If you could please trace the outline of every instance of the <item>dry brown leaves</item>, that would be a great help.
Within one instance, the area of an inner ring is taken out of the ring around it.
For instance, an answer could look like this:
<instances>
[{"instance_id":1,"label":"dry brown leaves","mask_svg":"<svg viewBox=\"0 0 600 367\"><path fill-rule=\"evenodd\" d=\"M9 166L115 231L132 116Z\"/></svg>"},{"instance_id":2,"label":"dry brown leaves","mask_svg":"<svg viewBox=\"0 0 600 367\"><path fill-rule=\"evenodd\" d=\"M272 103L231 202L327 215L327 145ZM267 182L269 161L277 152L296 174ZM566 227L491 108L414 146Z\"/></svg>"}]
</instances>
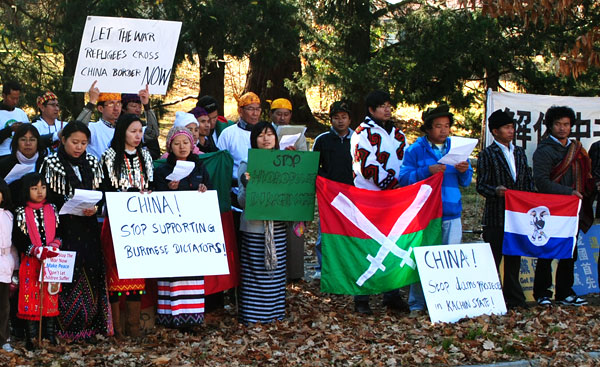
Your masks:
<instances>
[{"instance_id":1,"label":"dry brown leaves","mask_svg":"<svg viewBox=\"0 0 600 367\"><path fill-rule=\"evenodd\" d=\"M522 312L510 312L503 316L484 316L472 319L465 319L455 324L431 324L426 316L410 319L407 315L388 313L381 307L381 297L372 297L373 316L360 316L353 313L352 297L327 295L319 293L318 282L302 283L288 286L287 320L271 324L245 326L238 323L232 310L217 317L212 317L193 335L158 327L155 332L137 341L127 340L117 343L111 338L99 338L95 344L75 344L44 348L33 353L24 351L22 343L16 342L17 352L12 354L0 354L0 365L12 366L25 365L48 366L187 366L297 365L310 366L328 365L388 366L405 365L456 365L489 363L519 359L542 359L542 365L564 366L568 365L591 366L598 362L585 356L584 351L600 351L600 308L593 306L574 308L555 307L550 309L536 307Z\"/></svg>"}]
</instances>

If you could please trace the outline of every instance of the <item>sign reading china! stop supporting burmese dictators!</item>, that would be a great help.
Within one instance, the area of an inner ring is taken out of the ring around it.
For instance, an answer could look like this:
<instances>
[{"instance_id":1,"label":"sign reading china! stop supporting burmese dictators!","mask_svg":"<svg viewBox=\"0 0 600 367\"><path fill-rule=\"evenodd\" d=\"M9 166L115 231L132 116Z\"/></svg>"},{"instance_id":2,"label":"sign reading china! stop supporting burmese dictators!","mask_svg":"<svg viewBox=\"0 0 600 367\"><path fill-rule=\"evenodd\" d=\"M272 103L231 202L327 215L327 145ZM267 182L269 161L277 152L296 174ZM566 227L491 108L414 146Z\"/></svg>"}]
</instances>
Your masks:
<instances>
[{"instance_id":1,"label":"sign reading china! stop supporting burmese dictators!","mask_svg":"<svg viewBox=\"0 0 600 367\"><path fill-rule=\"evenodd\" d=\"M210 190L204 193L193 191L154 192L148 193L131 192L115 193L107 192L106 197L108 213L119 277L123 279L138 278L182 277L187 276L220 275L229 273L226 250L216 190Z\"/></svg>"},{"instance_id":2,"label":"sign reading china! stop supporting burmese dictators!","mask_svg":"<svg viewBox=\"0 0 600 367\"><path fill-rule=\"evenodd\" d=\"M472 244L462 244L418 247L414 249L420 280L427 304L428 312L432 322L455 322L464 317L473 317L485 314L506 314L506 308L499 279L490 246L486 243L474 243Z\"/></svg>"},{"instance_id":3,"label":"sign reading china! stop supporting burmese dictators!","mask_svg":"<svg viewBox=\"0 0 600 367\"><path fill-rule=\"evenodd\" d=\"M122 93L137 93L147 85L151 94L166 94L168 85L172 72L174 57L178 42L182 22L140 19L88 16L83 33L79 54L72 87L73 92L87 92L94 81L98 81L96 85L101 92Z\"/></svg>"},{"instance_id":4,"label":"sign reading china! stop supporting burmese dictators!","mask_svg":"<svg viewBox=\"0 0 600 367\"><path fill-rule=\"evenodd\" d=\"M246 219L256 220L309 221L313 221L315 200L315 184L319 161L319 152L283 150L250 149L248 157L248 171L251 176L247 186L245 212Z\"/></svg>"}]
</instances>

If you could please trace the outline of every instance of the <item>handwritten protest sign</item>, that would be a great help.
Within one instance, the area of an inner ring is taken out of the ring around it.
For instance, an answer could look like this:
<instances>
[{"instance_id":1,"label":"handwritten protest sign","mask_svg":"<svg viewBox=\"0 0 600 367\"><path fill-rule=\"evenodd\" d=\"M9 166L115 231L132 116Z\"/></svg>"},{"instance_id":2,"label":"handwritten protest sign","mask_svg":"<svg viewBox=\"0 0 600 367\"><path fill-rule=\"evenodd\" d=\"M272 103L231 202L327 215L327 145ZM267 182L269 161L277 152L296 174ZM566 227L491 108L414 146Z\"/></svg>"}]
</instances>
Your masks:
<instances>
[{"instance_id":1,"label":"handwritten protest sign","mask_svg":"<svg viewBox=\"0 0 600 367\"><path fill-rule=\"evenodd\" d=\"M245 215L247 219L256 220L312 221L314 216L315 194L315 185L319 159L319 152L291 151L285 151L258 149L249 149L248 168L251 177L247 187Z\"/></svg>"},{"instance_id":2,"label":"handwritten protest sign","mask_svg":"<svg viewBox=\"0 0 600 367\"><path fill-rule=\"evenodd\" d=\"M484 314L506 314L506 308L491 249L487 243L452 245L430 246L414 248L418 270L430 317L432 322L455 322L464 317L473 317Z\"/></svg>"},{"instance_id":3,"label":"handwritten protest sign","mask_svg":"<svg viewBox=\"0 0 600 367\"><path fill-rule=\"evenodd\" d=\"M72 87L73 92L87 92L94 81L98 81L96 85L101 92L126 93L137 93L148 84L151 94L166 94L167 88L172 72L173 62L182 22L141 19L88 16L84 30Z\"/></svg>"},{"instance_id":4,"label":"handwritten protest sign","mask_svg":"<svg viewBox=\"0 0 600 367\"><path fill-rule=\"evenodd\" d=\"M229 273L223 232L216 191L211 190L204 193L193 191L156 192L142 194L138 192L106 193L107 206L119 277L123 279L196 276L207 275L220 275Z\"/></svg>"},{"instance_id":5,"label":"handwritten protest sign","mask_svg":"<svg viewBox=\"0 0 600 367\"><path fill-rule=\"evenodd\" d=\"M58 256L44 260L44 271L43 278L44 282L67 283L71 283L72 281L75 264L76 252L74 251L60 251ZM40 272L40 279L42 274Z\"/></svg>"}]
</instances>

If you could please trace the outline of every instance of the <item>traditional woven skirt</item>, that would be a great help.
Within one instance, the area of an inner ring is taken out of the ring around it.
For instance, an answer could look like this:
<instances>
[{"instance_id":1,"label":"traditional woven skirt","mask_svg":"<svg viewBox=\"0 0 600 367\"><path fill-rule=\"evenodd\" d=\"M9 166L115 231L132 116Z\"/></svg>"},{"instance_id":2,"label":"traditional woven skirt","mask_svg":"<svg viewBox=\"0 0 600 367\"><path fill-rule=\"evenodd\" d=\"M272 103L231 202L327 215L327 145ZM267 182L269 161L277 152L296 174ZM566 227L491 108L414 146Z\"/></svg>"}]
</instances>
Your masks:
<instances>
[{"instance_id":1,"label":"traditional woven skirt","mask_svg":"<svg viewBox=\"0 0 600 367\"><path fill-rule=\"evenodd\" d=\"M202 324L204 317L204 281L203 277L183 277L179 278L162 279L157 282L158 290L157 323L169 327L175 328L193 326Z\"/></svg>"},{"instance_id":2,"label":"traditional woven skirt","mask_svg":"<svg viewBox=\"0 0 600 367\"><path fill-rule=\"evenodd\" d=\"M110 226L108 217L106 217L103 224L101 234L101 240L103 249L106 268L106 272L107 288L109 293L121 292L124 294L128 294L135 291L142 293L145 288L145 280L140 278L132 279L120 279L118 274Z\"/></svg>"},{"instance_id":3,"label":"traditional woven skirt","mask_svg":"<svg viewBox=\"0 0 600 367\"><path fill-rule=\"evenodd\" d=\"M43 297L40 293L40 288L39 275L41 264L39 260L35 257L28 256L23 254L21 257L21 264L19 270L19 289L18 310L17 317L28 320L39 320L41 311L43 317L53 317L59 315L58 304L58 294L50 295L48 291L49 283L44 283L42 288L43 292ZM43 310L40 310L40 300L42 306Z\"/></svg>"},{"instance_id":4,"label":"traditional woven skirt","mask_svg":"<svg viewBox=\"0 0 600 367\"><path fill-rule=\"evenodd\" d=\"M286 269L286 227L285 222L274 222L274 235L277 257L277 268L269 272L265 267L265 238L264 233L256 233L242 232L242 244L240 252L241 274L239 293L239 320L243 323L261 322L265 323L283 319L285 315Z\"/></svg>"},{"instance_id":5,"label":"traditional woven skirt","mask_svg":"<svg viewBox=\"0 0 600 367\"><path fill-rule=\"evenodd\" d=\"M61 338L73 340L81 340L88 339L97 334L112 335L112 323L110 319L108 295L106 287L104 258L100 243L100 231L96 216L84 217L68 215L64 215L59 218L62 237L62 243L61 250L70 251L77 251L72 283L63 283L63 288L59 296L59 329L58 334Z\"/></svg>"}]
</instances>

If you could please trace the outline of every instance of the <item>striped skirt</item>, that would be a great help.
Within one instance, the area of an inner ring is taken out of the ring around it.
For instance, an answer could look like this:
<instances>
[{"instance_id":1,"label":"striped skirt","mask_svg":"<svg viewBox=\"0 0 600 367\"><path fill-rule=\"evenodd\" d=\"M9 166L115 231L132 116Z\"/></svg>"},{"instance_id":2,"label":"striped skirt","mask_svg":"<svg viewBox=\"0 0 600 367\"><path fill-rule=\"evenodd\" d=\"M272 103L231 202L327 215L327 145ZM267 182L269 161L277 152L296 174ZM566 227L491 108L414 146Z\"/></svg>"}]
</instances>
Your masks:
<instances>
[{"instance_id":1,"label":"striped skirt","mask_svg":"<svg viewBox=\"0 0 600 367\"><path fill-rule=\"evenodd\" d=\"M169 327L186 327L203 324L204 316L204 277L182 277L178 278L162 279L157 282L158 290L157 323Z\"/></svg>"},{"instance_id":2,"label":"striped skirt","mask_svg":"<svg viewBox=\"0 0 600 367\"><path fill-rule=\"evenodd\" d=\"M239 291L239 320L243 323L261 322L265 323L283 319L285 315L286 269L286 227L285 222L274 222L274 235L277 257L277 268L271 272L265 269L265 237L263 233L256 233L242 232L242 243L240 254L241 275Z\"/></svg>"}]
</instances>

